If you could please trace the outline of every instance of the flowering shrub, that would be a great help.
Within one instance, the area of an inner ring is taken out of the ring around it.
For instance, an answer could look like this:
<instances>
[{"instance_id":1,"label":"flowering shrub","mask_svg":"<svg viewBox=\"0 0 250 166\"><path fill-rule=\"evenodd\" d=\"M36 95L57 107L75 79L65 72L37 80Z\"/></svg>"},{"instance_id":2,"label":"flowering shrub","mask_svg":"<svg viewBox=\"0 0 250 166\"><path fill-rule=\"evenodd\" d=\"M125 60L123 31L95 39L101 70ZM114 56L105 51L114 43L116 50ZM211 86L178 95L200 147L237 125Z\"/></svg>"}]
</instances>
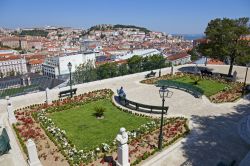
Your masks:
<instances>
[{"instance_id":1,"label":"flowering shrub","mask_svg":"<svg viewBox=\"0 0 250 166\"><path fill-rule=\"evenodd\" d=\"M103 143L95 147L89 151L85 151L81 149L77 149L67 137L67 133L56 126L54 122L47 115L47 114L58 111L61 111L93 101L101 99L110 99L113 94L112 90L105 89L87 93L73 98L75 99L66 99L54 101L52 105L48 107L48 105L44 104L39 104L30 106L16 111L16 115L20 124L16 129L19 134L20 132L20 137L27 139L32 137L37 138L45 137L40 133L41 129L38 127L31 127L34 123L39 122L41 127L42 127L51 141L54 142L60 151L66 158L70 165L81 165L85 164L96 165L91 163L107 153L111 153L115 151L117 147L115 138L113 142L107 143L103 142ZM160 119L152 119L152 121L142 125L138 128L128 132L129 140L129 145L131 149L130 153L131 157L131 164L140 161L135 158L146 159L150 155L154 154L157 146L152 141L152 136L158 135L158 128L160 124ZM182 129L186 122L184 118L170 118L164 120L164 137L171 140L175 138L183 136L183 132L188 131L188 127L186 130ZM21 110L29 109L33 110L28 113L26 118L26 113L20 111ZM47 158L47 154L42 154L39 156L45 159ZM133 114L131 113L133 112L119 108L122 111ZM137 113L133 113L134 115L139 116L146 116ZM60 159L56 156L54 156L54 160L57 161ZM25 130L20 126L25 125ZM157 137L153 140L158 140L158 136ZM145 151L140 149L148 149ZM33 115L33 118L30 116ZM144 155L142 154L147 153Z\"/></svg>"},{"instance_id":2,"label":"flowering shrub","mask_svg":"<svg viewBox=\"0 0 250 166\"><path fill-rule=\"evenodd\" d=\"M219 77L213 77L203 76L202 78L197 76L195 76L192 74L185 73L179 72L179 73L174 75L168 74L164 75L160 77L147 79L141 81L141 83L150 84L156 84L158 81L163 80L172 80L186 76L189 77L193 78L196 82L201 81L201 79L211 80L218 81L216 82L227 84L227 86L221 91L209 97L209 100L214 103L231 102L235 101L236 100L241 97L242 87L243 89L243 84L239 82L229 82L229 81Z\"/></svg>"}]
</instances>

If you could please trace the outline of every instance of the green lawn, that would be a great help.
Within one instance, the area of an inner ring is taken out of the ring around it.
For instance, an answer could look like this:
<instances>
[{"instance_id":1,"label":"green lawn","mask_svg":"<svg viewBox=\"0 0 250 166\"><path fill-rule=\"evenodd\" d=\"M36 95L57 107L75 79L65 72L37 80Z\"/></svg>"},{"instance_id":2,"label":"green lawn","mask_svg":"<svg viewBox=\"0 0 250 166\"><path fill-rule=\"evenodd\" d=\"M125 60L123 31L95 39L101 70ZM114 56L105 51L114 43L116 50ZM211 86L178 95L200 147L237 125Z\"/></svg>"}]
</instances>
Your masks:
<instances>
[{"instance_id":1,"label":"green lawn","mask_svg":"<svg viewBox=\"0 0 250 166\"><path fill-rule=\"evenodd\" d=\"M181 77L173 80L177 81L190 84L194 86L196 86L203 90L204 91L204 95L206 95L208 97L217 93L222 90L226 87L230 85L227 84L218 82L218 81L213 80L209 80L203 79L198 82L198 85L194 85L194 80L191 78L186 76L182 76L184 77Z\"/></svg>"},{"instance_id":2,"label":"green lawn","mask_svg":"<svg viewBox=\"0 0 250 166\"><path fill-rule=\"evenodd\" d=\"M55 112L49 115L49 116L55 123L59 128L65 130L67 136L78 149L91 150L96 147L102 143L111 143L114 139L119 131L120 127L124 127L128 130L132 130L137 128L141 125L151 121L149 118L142 117L138 117L134 115L118 110L115 106L113 106L110 100L105 99L85 104L82 106L59 112ZM93 115L95 106L102 106L106 108L106 112L104 114L105 118L100 120L96 119Z\"/></svg>"}]
</instances>

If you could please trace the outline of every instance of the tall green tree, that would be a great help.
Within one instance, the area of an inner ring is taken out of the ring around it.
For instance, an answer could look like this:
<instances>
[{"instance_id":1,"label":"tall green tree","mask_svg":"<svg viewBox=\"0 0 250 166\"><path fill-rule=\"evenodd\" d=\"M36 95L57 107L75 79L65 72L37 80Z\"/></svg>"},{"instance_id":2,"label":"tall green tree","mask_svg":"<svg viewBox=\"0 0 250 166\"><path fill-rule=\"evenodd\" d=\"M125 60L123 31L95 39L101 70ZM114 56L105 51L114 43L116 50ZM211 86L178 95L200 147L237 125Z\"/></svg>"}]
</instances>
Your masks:
<instances>
[{"instance_id":1,"label":"tall green tree","mask_svg":"<svg viewBox=\"0 0 250 166\"><path fill-rule=\"evenodd\" d=\"M118 72L119 70L118 75L127 75L128 73L128 65L126 64L122 64L118 65Z\"/></svg>"},{"instance_id":2,"label":"tall green tree","mask_svg":"<svg viewBox=\"0 0 250 166\"><path fill-rule=\"evenodd\" d=\"M154 55L149 57L149 61L151 62L151 71L152 69L156 69L160 68L165 67L165 58L161 55L156 55L158 54Z\"/></svg>"},{"instance_id":3,"label":"tall green tree","mask_svg":"<svg viewBox=\"0 0 250 166\"><path fill-rule=\"evenodd\" d=\"M114 63L106 63L101 65L97 67L97 75L98 79L104 79L114 77L118 75L118 66L117 64L113 62Z\"/></svg>"},{"instance_id":4,"label":"tall green tree","mask_svg":"<svg viewBox=\"0 0 250 166\"><path fill-rule=\"evenodd\" d=\"M188 50L187 52L190 56L191 54L191 61L194 61L198 59L199 58L199 54L197 53L196 48L191 49L193 50Z\"/></svg>"},{"instance_id":5,"label":"tall green tree","mask_svg":"<svg viewBox=\"0 0 250 166\"><path fill-rule=\"evenodd\" d=\"M198 49L202 54L207 55L211 57L216 58L223 60L227 57L229 57L230 61L230 65L228 73L228 75L232 75L233 66L237 57L246 55L249 49L249 43L247 40L243 40L242 38L245 34L246 35L250 34L249 22L249 18L247 18L243 17L243 18L234 19L224 18L222 19L218 18L210 21L205 31L206 38L209 39L207 43L200 44L199 48Z\"/></svg>"},{"instance_id":6,"label":"tall green tree","mask_svg":"<svg viewBox=\"0 0 250 166\"><path fill-rule=\"evenodd\" d=\"M138 56L139 55L134 55L134 56L128 59L127 61L129 68L129 73L135 73L140 72L142 68L141 69L142 65L142 57Z\"/></svg>"},{"instance_id":7,"label":"tall green tree","mask_svg":"<svg viewBox=\"0 0 250 166\"><path fill-rule=\"evenodd\" d=\"M83 83L97 80L97 74L96 70L93 65L92 62L87 62L89 63L79 65L76 69L76 71L74 73L73 77L73 81L76 83Z\"/></svg>"}]
</instances>

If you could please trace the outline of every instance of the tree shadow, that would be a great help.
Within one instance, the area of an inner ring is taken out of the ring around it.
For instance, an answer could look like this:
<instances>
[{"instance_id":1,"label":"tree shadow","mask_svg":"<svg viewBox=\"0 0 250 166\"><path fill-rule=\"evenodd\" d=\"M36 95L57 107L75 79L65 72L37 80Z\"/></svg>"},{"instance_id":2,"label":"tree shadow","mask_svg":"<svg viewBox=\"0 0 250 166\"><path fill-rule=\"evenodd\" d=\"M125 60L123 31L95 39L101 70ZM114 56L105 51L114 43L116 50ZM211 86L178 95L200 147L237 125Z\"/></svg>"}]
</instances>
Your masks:
<instances>
[{"instance_id":1,"label":"tree shadow","mask_svg":"<svg viewBox=\"0 0 250 166\"><path fill-rule=\"evenodd\" d=\"M250 115L250 104L242 104L234 107L235 112L219 115L221 116L209 116L205 117L199 116L192 116L191 119L196 127L192 129L190 134L187 137L187 141L183 142L182 146L184 153L184 157L188 159L181 165L206 166L223 166L239 165L240 162L250 150L250 146L241 138L238 132L238 122L244 117Z\"/></svg>"},{"instance_id":2,"label":"tree shadow","mask_svg":"<svg viewBox=\"0 0 250 166\"><path fill-rule=\"evenodd\" d=\"M178 70L182 72L195 73L196 69L195 70L196 66L195 65L193 66L187 66L179 68ZM214 70L208 67L202 66L197 66L197 69L198 71L205 70L205 69L209 71L213 71Z\"/></svg>"}]
</instances>

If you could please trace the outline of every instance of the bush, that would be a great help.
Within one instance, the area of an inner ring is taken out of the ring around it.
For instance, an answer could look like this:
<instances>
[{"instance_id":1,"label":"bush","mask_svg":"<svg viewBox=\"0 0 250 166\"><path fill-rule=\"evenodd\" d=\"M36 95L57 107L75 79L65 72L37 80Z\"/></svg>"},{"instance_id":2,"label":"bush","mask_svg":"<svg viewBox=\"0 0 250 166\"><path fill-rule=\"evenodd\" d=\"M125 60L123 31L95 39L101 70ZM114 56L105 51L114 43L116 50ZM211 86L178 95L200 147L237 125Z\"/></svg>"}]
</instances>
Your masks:
<instances>
[{"instance_id":1,"label":"bush","mask_svg":"<svg viewBox=\"0 0 250 166\"><path fill-rule=\"evenodd\" d=\"M95 112L94 114L96 117L100 117L104 116L104 113L106 110L107 109L101 106L97 106L94 108Z\"/></svg>"}]
</instances>

